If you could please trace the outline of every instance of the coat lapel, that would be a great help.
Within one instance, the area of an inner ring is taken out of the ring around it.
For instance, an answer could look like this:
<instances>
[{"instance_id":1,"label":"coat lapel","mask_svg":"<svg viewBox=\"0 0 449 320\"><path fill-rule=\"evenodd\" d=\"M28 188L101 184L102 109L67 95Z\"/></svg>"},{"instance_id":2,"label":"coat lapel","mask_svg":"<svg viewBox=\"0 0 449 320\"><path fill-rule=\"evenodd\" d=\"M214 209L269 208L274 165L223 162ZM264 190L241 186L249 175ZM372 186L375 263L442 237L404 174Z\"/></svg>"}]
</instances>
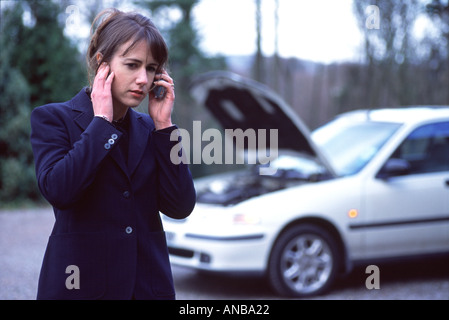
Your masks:
<instances>
[{"instance_id":1,"label":"coat lapel","mask_svg":"<svg viewBox=\"0 0 449 320\"><path fill-rule=\"evenodd\" d=\"M136 169L142 158L146 148L151 131L151 128L148 127L143 118L142 114L138 113L131 109L130 110L130 121L129 144L128 166L129 174L130 178Z\"/></svg>"}]
</instances>

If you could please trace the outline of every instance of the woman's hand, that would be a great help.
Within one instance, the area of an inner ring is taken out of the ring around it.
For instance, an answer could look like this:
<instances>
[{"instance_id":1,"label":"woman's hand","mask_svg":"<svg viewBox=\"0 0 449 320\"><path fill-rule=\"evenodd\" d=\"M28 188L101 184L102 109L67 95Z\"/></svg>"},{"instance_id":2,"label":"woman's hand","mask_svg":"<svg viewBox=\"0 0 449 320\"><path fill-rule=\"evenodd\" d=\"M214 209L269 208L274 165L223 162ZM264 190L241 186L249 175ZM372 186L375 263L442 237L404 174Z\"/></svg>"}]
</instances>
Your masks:
<instances>
[{"instance_id":1,"label":"woman's hand","mask_svg":"<svg viewBox=\"0 0 449 320\"><path fill-rule=\"evenodd\" d=\"M109 64L103 63L99 68L97 73L95 77L92 89L91 96L93 107L94 115L99 116L106 117L110 123L113 119L113 104L111 87L114 77L114 73L112 72L108 75L110 69Z\"/></svg>"},{"instance_id":2,"label":"woman's hand","mask_svg":"<svg viewBox=\"0 0 449 320\"><path fill-rule=\"evenodd\" d=\"M157 74L154 79L154 86L159 86L165 87L166 93L162 97L158 98L155 97L154 87L152 89L149 94L149 102L148 111L155 124L156 130L160 130L172 126L171 116L174 104L175 98L174 85L173 80L164 69L161 74Z\"/></svg>"}]
</instances>

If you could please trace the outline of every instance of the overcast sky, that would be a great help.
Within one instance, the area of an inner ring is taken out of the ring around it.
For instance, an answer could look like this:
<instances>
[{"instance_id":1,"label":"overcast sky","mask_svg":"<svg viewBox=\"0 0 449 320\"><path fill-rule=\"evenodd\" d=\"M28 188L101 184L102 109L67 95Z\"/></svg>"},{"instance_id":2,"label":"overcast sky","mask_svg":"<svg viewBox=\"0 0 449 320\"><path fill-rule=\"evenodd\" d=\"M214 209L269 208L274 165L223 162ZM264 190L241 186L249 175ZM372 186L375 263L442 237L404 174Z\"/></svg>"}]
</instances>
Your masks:
<instances>
[{"instance_id":1,"label":"overcast sky","mask_svg":"<svg viewBox=\"0 0 449 320\"><path fill-rule=\"evenodd\" d=\"M279 52L282 57L296 57L309 60L326 63L351 60L359 61L361 37L353 11L352 6L353 0L278 0L279 6L278 44ZM193 15L202 40L201 45L202 49L208 54L239 55L253 55L256 51L256 33L255 0L201 0L194 10ZM275 0L261 0L262 6L262 49L265 55L273 55L275 46L275 23L274 12ZM75 17L75 9L82 13L84 0L73 0L74 6L66 10L68 21L72 22L71 28L66 28L66 34L82 41L89 37L89 25L82 25L71 17ZM121 1L119 9L127 11L135 8L130 0ZM157 25L161 25L166 17L153 17ZM173 11L168 18L175 19L179 18L179 12Z\"/></svg>"},{"instance_id":2,"label":"overcast sky","mask_svg":"<svg viewBox=\"0 0 449 320\"><path fill-rule=\"evenodd\" d=\"M297 57L310 60L325 62L348 60L358 60L361 37L353 12L351 0L279 0L279 35L278 44L280 55L284 57ZM202 0L195 10L195 17L201 34L203 38L202 47L206 52L238 55L243 54L253 54L256 49L256 33L255 0ZM270 55L274 52L275 35L274 0L262 0L262 48L264 53Z\"/></svg>"}]
</instances>

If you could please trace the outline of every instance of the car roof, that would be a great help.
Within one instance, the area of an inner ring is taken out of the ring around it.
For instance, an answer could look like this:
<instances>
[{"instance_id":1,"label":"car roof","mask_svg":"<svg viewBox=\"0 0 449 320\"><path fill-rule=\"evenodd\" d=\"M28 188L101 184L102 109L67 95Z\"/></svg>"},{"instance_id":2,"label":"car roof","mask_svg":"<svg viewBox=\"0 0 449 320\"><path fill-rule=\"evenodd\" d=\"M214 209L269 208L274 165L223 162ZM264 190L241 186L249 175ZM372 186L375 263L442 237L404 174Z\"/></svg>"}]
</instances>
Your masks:
<instances>
[{"instance_id":1,"label":"car roof","mask_svg":"<svg viewBox=\"0 0 449 320\"><path fill-rule=\"evenodd\" d=\"M351 111L338 115L337 118L343 118L355 121L368 121L389 122L407 124L411 125L427 121L442 119L449 119L449 106L404 106L406 107L392 108L382 108L370 110L366 109Z\"/></svg>"}]
</instances>

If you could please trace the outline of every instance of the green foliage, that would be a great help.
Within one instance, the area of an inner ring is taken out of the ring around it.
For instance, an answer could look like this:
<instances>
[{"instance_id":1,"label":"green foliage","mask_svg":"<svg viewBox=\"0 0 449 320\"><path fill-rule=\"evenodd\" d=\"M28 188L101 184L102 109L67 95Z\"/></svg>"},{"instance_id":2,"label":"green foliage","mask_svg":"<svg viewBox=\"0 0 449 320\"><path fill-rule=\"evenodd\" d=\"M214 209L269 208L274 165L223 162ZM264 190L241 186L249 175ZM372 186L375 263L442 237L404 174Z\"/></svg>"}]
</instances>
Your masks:
<instances>
[{"instance_id":1,"label":"green foliage","mask_svg":"<svg viewBox=\"0 0 449 320\"><path fill-rule=\"evenodd\" d=\"M70 98L80 90L80 86L87 81L81 62L82 58L77 50L63 34L63 25L57 20L60 13L65 13L65 8L61 8L51 1L42 1L30 0L17 2L12 8L3 14L5 21L3 28L10 48L11 65L19 70L27 80L30 88L30 103L34 107L51 102L64 101ZM22 19L24 8L30 13L34 22L32 26L25 26Z\"/></svg>"},{"instance_id":2,"label":"green foliage","mask_svg":"<svg viewBox=\"0 0 449 320\"><path fill-rule=\"evenodd\" d=\"M63 26L58 23L58 14L64 11L51 1L17 1L6 7L2 7L1 17L2 29L0 36L0 187L0 203L2 207L27 201L43 201L37 186L34 170L34 162L30 142L30 115L33 108L49 102L64 101L69 99L79 90L86 78L80 60L79 53L63 35ZM33 21L25 26L23 17L25 11L29 12Z\"/></svg>"}]
</instances>

